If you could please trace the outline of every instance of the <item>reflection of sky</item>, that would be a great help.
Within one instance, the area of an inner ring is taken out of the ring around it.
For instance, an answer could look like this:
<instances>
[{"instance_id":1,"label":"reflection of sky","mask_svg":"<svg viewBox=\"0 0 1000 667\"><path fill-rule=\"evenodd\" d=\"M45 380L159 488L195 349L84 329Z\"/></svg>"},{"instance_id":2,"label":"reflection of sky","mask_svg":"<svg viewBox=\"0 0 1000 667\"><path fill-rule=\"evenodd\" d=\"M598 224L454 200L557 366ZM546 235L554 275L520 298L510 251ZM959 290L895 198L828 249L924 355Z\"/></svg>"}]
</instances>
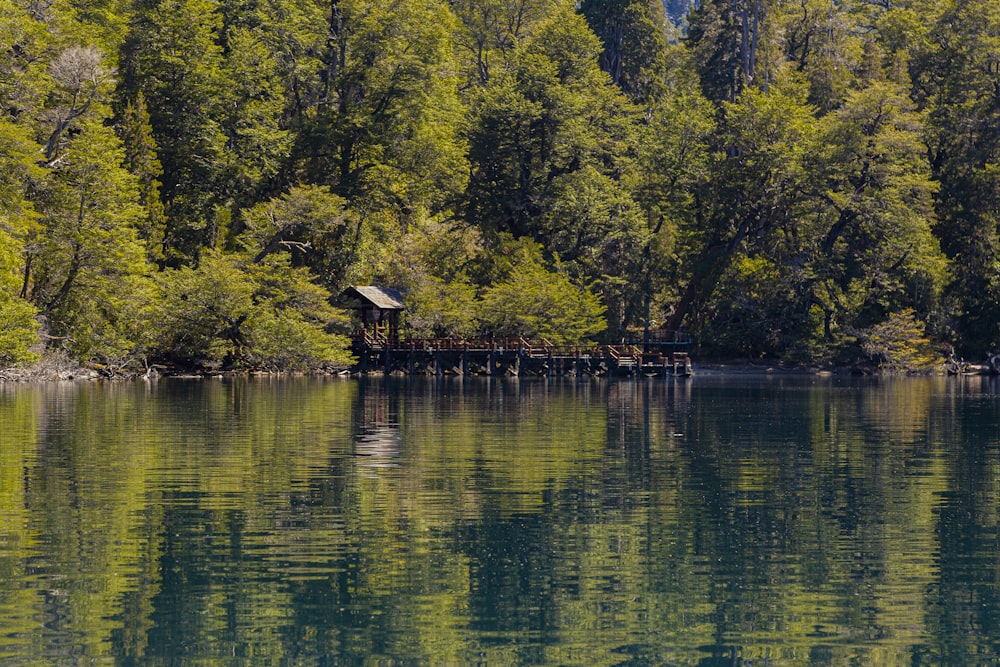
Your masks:
<instances>
[{"instance_id":1,"label":"reflection of sky","mask_svg":"<svg viewBox=\"0 0 1000 667\"><path fill-rule=\"evenodd\" d=\"M390 468L398 466L402 448L399 428L398 424L372 424L355 437L354 453L357 465L364 468Z\"/></svg>"}]
</instances>

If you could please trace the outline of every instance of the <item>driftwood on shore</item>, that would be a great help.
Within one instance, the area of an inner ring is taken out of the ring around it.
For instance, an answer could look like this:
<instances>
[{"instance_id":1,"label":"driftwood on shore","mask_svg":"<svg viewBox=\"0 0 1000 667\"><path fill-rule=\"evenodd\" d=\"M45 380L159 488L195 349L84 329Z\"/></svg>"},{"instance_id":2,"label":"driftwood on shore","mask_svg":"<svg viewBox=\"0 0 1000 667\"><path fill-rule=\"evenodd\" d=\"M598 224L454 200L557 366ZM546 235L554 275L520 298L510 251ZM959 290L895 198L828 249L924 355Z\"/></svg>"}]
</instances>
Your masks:
<instances>
[{"instance_id":1,"label":"driftwood on shore","mask_svg":"<svg viewBox=\"0 0 1000 667\"><path fill-rule=\"evenodd\" d=\"M953 356L949 357L945 365L947 373L951 375L1000 375L1000 354L991 354L984 363L975 364L966 362L961 359L957 359Z\"/></svg>"}]
</instances>

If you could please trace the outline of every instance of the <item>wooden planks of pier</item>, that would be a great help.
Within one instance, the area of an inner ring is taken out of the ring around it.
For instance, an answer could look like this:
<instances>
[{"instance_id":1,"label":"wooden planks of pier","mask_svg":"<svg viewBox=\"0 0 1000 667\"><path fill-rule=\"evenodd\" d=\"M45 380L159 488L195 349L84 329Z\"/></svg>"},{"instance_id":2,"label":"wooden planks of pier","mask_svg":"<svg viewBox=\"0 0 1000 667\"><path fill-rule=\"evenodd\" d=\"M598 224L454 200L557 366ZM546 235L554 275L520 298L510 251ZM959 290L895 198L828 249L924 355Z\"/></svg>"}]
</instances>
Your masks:
<instances>
[{"instance_id":1,"label":"wooden planks of pier","mask_svg":"<svg viewBox=\"0 0 1000 667\"><path fill-rule=\"evenodd\" d=\"M379 372L394 374L516 376L689 376L692 372L691 362L686 351L678 349L654 350L631 344L584 347L574 346L557 347L544 339L499 338L454 339L450 338L395 340L362 333L354 338L353 352L359 360L355 370L362 373Z\"/></svg>"}]
</instances>

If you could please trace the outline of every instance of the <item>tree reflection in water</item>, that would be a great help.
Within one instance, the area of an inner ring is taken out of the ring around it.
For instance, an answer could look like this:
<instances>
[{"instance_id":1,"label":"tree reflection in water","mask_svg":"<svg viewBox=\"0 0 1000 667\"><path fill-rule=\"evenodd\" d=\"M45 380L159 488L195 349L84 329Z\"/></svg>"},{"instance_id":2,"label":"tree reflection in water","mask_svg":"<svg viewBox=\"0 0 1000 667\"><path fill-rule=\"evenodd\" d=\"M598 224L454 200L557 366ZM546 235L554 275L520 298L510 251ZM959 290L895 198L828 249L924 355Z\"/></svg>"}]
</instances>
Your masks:
<instances>
[{"instance_id":1,"label":"tree reflection in water","mask_svg":"<svg viewBox=\"0 0 1000 667\"><path fill-rule=\"evenodd\" d=\"M207 665L452 664L720 665L979 664L998 661L998 493L1000 413L995 382L984 378L868 379L700 376L689 380L607 382L591 380L402 379L269 379L0 387L0 658L6 664L203 664Z\"/></svg>"}]
</instances>

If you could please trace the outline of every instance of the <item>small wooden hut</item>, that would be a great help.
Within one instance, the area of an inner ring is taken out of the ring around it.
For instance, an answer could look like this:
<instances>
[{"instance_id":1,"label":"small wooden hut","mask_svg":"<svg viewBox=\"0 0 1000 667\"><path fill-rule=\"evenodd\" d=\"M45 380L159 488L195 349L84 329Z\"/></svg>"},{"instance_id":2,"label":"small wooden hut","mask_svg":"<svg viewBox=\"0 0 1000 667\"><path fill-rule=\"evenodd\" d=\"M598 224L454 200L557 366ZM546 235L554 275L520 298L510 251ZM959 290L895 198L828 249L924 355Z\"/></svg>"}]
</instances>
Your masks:
<instances>
[{"instance_id":1,"label":"small wooden hut","mask_svg":"<svg viewBox=\"0 0 1000 667\"><path fill-rule=\"evenodd\" d=\"M400 289L376 286L351 286L341 294L341 298L348 307L359 311L363 331L377 341L397 341L399 336L399 314L404 309L403 296Z\"/></svg>"}]
</instances>

